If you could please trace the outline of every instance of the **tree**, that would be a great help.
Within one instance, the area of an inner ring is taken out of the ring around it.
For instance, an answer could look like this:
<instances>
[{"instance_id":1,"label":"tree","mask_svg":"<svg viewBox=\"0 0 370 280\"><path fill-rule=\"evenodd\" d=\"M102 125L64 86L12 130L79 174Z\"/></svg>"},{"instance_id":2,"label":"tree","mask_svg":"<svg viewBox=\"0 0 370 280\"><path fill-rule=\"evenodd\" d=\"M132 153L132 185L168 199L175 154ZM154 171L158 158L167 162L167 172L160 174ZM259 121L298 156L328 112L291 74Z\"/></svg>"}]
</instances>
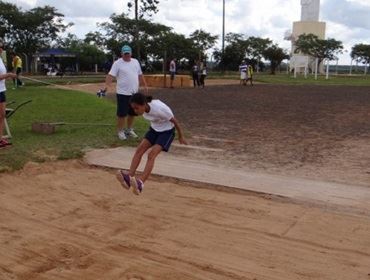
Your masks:
<instances>
[{"instance_id":1,"label":"tree","mask_svg":"<svg viewBox=\"0 0 370 280\"><path fill-rule=\"evenodd\" d=\"M369 64L370 62L370 45L366 44L357 44L352 47L351 56L352 59L359 59L361 63L362 62L366 64Z\"/></svg>"},{"instance_id":2,"label":"tree","mask_svg":"<svg viewBox=\"0 0 370 280\"><path fill-rule=\"evenodd\" d=\"M146 14L150 16L154 13L154 14L158 12L157 8L159 3L159 0L141 0L141 2L138 0L131 0L127 3L130 10L133 6L134 7L135 13L135 21L136 23L134 37L134 42L136 46L138 59L142 58L141 57L141 55L140 48L141 50L140 41L140 24L139 19L143 19L145 14Z\"/></svg>"},{"instance_id":3,"label":"tree","mask_svg":"<svg viewBox=\"0 0 370 280\"><path fill-rule=\"evenodd\" d=\"M266 49L263 52L263 56L265 59L270 61L271 73L273 75L275 75L276 68L279 66L284 59L288 59L290 57L289 56L282 48L278 47L279 46L275 44L271 46L270 46Z\"/></svg>"},{"instance_id":4,"label":"tree","mask_svg":"<svg viewBox=\"0 0 370 280\"><path fill-rule=\"evenodd\" d=\"M254 37L252 36L247 39L245 43L246 50L247 56L250 60L260 61L262 59L264 50L265 50L270 47L271 47L272 41L268 38L264 38Z\"/></svg>"},{"instance_id":5,"label":"tree","mask_svg":"<svg viewBox=\"0 0 370 280\"><path fill-rule=\"evenodd\" d=\"M334 39L319 39L317 35L311 34L301 34L295 43L296 48L294 53L298 53L300 52L306 55L308 55L318 59L320 65L323 60L327 59L331 60L336 59L337 55L342 52L343 48L342 42Z\"/></svg>"},{"instance_id":6,"label":"tree","mask_svg":"<svg viewBox=\"0 0 370 280\"><path fill-rule=\"evenodd\" d=\"M199 59L201 56L205 56L206 51L214 46L218 38L218 35L214 36L209 33L204 31L202 29L198 30L197 30L190 34L189 38L193 41L193 43L194 47L198 50L199 54Z\"/></svg>"},{"instance_id":7,"label":"tree","mask_svg":"<svg viewBox=\"0 0 370 280\"><path fill-rule=\"evenodd\" d=\"M127 5L130 10L134 7L135 13L135 19L138 20L139 18L143 18L145 14L149 15L150 16L158 12L158 8L159 0L143 0L140 2L139 0L130 0Z\"/></svg>"},{"instance_id":8,"label":"tree","mask_svg":"<svg viewBox=\"0 0 370 280\"><path fill-rule=\"evenodd\" d=\"M80 66L80 71L93 71L96 65L94 64L103 65L106 60L106 55L97 45L88 43L90 36L88 36L83 40L79 39L76 35L68 33L66 37L59 39L54 47L65 49L77 55L78 62Z\"/></svg>"},{"instance_id":9,"label":"tree","mask_svg":"<svg viewBox=\"0 0 370 280\"><path fill-rule=\"evenodd\" d=\"M4 2L0 0L0 20L2 23L0 30L0 36L4 38L7 44L12 48L19 53L25 53L28 57L32 58L32 55L41 49L50 46L52 42L58 38L58 33L63 32L73 24L63 24L64 15L60 13L53 7L47 6L34 8L28 11L23 11L15 5Z\"/></svg>"}]
</instances>

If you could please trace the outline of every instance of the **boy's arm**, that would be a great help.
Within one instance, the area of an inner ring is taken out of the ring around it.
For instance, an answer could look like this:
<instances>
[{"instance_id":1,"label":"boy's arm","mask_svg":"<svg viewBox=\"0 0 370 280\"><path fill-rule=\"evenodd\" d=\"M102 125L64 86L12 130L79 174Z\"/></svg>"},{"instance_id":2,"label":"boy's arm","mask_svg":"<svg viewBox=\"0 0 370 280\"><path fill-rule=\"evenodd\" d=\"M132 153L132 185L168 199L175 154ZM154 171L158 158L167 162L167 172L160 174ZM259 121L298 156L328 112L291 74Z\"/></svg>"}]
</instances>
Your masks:
<instances>
[{"instance_id":1,"label":"boy's arm","mask_svg":"<svg viewBox=\"0 0 370 280\"><path fill-rule=\"evenodd\" d=\"M174 123L176 129L179 135L179 140L180 144L184 144L186 145L188 144L184 137L182 129L177 120L173 117L173 118L169 120L173 123Z\"/></svg>"}]
</instances>

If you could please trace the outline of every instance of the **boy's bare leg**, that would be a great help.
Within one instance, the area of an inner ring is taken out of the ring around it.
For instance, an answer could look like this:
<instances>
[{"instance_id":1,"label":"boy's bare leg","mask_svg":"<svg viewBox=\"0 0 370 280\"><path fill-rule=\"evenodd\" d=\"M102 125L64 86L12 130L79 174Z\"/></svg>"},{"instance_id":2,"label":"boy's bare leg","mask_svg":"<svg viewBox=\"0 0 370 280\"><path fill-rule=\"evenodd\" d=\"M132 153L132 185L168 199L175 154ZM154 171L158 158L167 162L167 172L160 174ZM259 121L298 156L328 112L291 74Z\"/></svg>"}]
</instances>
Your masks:
<instances>
[{"instance_id":1,"label":"boy's bare leg","mask_svg":"<svg viewBox=\"0 0 370 280\"><path fill-rule=\"evenodd\" d=\"M155 144L157 145L154 145L150 152L149 152L147 161L143 172L140 177L143 183L144 182L147 180L151 173L154 167L154 163L156 158L158 155L163 149L161 145Z\"/></svg>"},{"instance_id":2,"label":"boy's bare leg","mask_svg":"<svg viewBox=\"0 0 370 280\"><path fill-rule=\"evenodd\" d=\"M139 165L141 161L142 157L145 153L152 145L148 140L144 138L137 148L131 162L129 173L129 174L132 178L134 176Z\"/></svg>"}]
</instances>

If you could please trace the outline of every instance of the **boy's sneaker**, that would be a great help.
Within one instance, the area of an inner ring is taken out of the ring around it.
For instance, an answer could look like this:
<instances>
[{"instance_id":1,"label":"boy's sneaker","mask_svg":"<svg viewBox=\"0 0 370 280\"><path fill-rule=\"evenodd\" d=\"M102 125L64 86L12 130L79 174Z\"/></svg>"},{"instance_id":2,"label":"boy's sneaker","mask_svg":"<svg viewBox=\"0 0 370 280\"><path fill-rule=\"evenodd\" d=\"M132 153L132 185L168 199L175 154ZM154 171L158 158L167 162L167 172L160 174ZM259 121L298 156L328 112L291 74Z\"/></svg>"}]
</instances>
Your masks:
<instances>
[{"instance_id":1,"label":"boy's sneaker","mask_svg":"<svg viewBox=\"0 0 370 280\"><path fill-rule=\"evenodd\" d=\"M139 179L134 178L136 177L131 177L131 179L130 183L132 186L133 187L132 190L134 194L139 195L141 193L142 193L144 187L144 183Z\"/></svg>"},{"instance_id":2,"label":"boy's sneaker","mask_svg":"<svg viewBox=\"0 0 370 280\"><path fill-rule=\"evenodd\" d=\"M118 132L118 138L121 140L126 140L127 139L126 134L124 130L122 130Z\"/></svg>"},{"instance_id":3,"label":"boy's sneaker","mask_svg":"<svg viewBox=\"0 0 370 280\"><path fill-rule=\"evenodd\" d=\"M129 175L121 170L120 170L116 173L116 177L117 179L125 189L129 190L131 186L131 182L130 184L131 179Z\"/></svg>"},{"instance_id":4,"label":"boy's sneaker","mask_svg":"<svg viewBox=\"0 0 370 280\"><path fill-rule=\"evenodd\" d=\"M9 142L5 139L1 139L0 142L0 148L4 148L11 145L13 144Z\"/></svg>"},{"instance_id":5,"label":"boy's sneaker","mask_svg":"<svg viewBox=\"0 0 370 280\"><path fill-rule=\"evenodd\" d=\"M138 136L134 131L132 128L128 128L130 129L126 129L125 133L127 137L138 138Z\"/></svg>"}]
</instances>

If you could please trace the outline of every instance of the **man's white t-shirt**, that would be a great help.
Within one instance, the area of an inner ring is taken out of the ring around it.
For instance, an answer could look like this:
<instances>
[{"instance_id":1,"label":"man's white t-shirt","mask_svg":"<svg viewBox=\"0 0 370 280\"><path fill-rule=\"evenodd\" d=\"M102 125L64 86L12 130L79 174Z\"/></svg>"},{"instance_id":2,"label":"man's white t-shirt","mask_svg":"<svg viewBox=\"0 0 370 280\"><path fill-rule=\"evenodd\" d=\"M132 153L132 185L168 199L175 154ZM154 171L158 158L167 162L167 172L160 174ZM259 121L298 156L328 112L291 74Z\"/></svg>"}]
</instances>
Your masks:
<instances>
[{"instance_id":1,"label":"man's white t-shirt","mask_svg":"<svg viewBox=\"0 0 370 280\"><path fill-rule=\"evenodd\" d=\"M139 91L139 75L142 75L142 71L139 63L137 59L132 58L129 62L125 61L121 58L114 62L110 71L108 74L116 78L117 82L117 86L116 88L117 94L127 95L131 95Z\"/></svg>"},{"instance_id":2,"label":"man's white t-shirt","mask_svg":"<svg viewBox=\"0 0 370 280\"><path fill-rule=\"evenodd\" d=\"M0 56L0 75L3 75L7 73L7 71L2 59L1 58ZM2 79L1 81L0 79L0 92L2 92L6 91L5 80L6 79Z\"/></svg>"},{"instance_id":3,"label":"man's white t-shirt","mask_svg":"<svg viewBox=\"0 0 370 280\"><path fill-rule=\"evenodd\" d=\"M172 111L166 104L159 100L152 100L148 105L150 106L150 110L148 113L144 113L143 116L145 119L149 120L153 129L158 132L162 132L164 131L171 130L174 126L174 124L170 121L174 116Z\"/></svg>"}]
</instances>

